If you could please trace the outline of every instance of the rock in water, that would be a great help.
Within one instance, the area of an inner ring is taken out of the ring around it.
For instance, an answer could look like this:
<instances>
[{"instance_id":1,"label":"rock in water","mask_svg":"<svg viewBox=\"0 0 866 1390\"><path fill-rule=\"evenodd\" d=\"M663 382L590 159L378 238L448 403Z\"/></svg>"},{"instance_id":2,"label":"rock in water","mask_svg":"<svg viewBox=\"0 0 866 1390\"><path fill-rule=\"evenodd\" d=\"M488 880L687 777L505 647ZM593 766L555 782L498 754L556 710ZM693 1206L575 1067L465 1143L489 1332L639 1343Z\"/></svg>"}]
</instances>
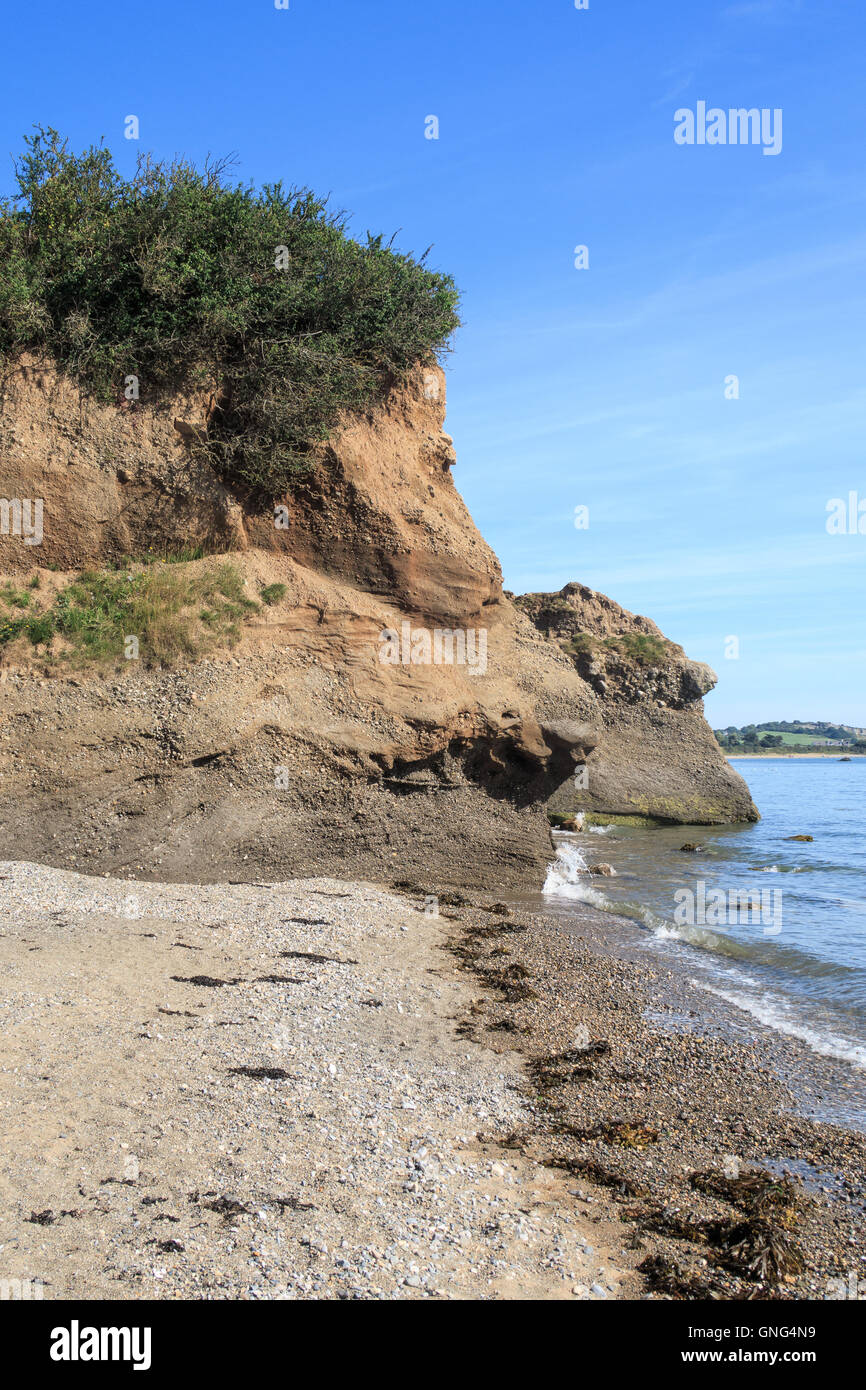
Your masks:
<instances>
[{"instance_id":1,"label":"rock in water","mask_svg":"<svg viewBox=\"0 0 866 1390\"><path fill-rule=\"evenodd\" d=\"M574 713L594 726L594 743L581 775L562 783L550 800L550 811L569 814L579 808L589 812L627 816L641 821L698 825L758 820L759 816L744 781L725 759L703 714L702 698L717 682L710 666L689 660L681 647L665 638L652 620L629 612L609 598L578 583L569 583L558 593L530 593L514 600L517 606L560 655L569 659L584 683L585 697ZM536 702L543 724L548 705L563 709L558 695L541 692Z\"/></svg>"}]
</instances>

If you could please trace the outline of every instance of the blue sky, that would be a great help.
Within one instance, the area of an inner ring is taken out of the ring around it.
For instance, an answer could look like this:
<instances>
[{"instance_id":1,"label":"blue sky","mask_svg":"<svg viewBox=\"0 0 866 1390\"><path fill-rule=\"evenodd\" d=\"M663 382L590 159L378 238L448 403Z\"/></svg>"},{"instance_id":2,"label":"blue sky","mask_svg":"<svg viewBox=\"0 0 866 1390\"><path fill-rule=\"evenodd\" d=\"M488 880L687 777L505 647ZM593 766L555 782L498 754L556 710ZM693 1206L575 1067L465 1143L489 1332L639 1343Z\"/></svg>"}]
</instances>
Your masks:
<instances>
[{"instance_id":1,"label":"blue sky","mask_svg":"<svg viewBox=\"0 0 866 1390\"><path fill-rule=\"evenodd\" d=\"M270 0L229 0L125 7L96 0L72 12L57 0L18 9L8 33L0 107L0 151L13 153L33 123L53 124L80 147L104 136L126 170L140 148L197 158L236 151L240 178L307 183L352 213L355 231L382 230L452 273L462 288L464 323L448 360L450 429L457 445L456 481L514 590L555 589L576 578L655 619L667 634L720 673L706 710L714 725L799 717L866 724L866 634L863 617L866 535L827 535L827 500L866 490L864 462L866 246L863 83L866 12L858 0L592 1L584 12L570 0L438 0L435 5L392 0L294 0L282 11ZM782 109L782 152L766 156L759 145L675 145L674 112L703 102L716 106ZM122 138L129 114L140 119L139 143ZM589 247L589 269L574 268L575 246ZM725 400L725 378L739 377L739 400ZM589 529L573 526L578 505L589 506ZM439 140L424 138L429 115L439 117ZM725 640L739 638L739 659L725 659Z\"/></svg>"}]
</instances>

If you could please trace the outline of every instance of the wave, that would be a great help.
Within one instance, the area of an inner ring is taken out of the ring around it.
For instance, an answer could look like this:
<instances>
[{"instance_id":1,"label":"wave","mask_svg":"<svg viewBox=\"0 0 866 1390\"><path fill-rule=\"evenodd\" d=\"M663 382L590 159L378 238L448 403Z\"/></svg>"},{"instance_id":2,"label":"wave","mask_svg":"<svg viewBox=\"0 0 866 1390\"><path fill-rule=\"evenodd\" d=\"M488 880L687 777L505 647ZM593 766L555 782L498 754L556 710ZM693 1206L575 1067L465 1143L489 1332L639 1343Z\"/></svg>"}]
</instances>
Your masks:
<instances>
[{"instance_id":1,"label":"wave","mask_svg":"<svg viewBox=\"0 0 866 1390\"><path fill-rule=\"evenodd\" d=\"M825 982L846 993L864 976L863 970L778 940L770 940L762 934L751 939L715 929L709 924L674 923L668 915L645 902L618 895L612 897L599 886L599 879L591 877L586 859L573 838L558 840L555 860L548 865L543 894L550 898L583 903L635 924L661 944L697 949L702 953L723 961L754 964L791 972L793 976L816 983Z\"/></svg>"},{"instance_id":2,"label":"wave","mask_svg":"<svg viewBox=\"0 0 866 1390\"><path fill-rule=\"evenodd\" d=\"M659 940L679 941L713 951L738 957L749 955L748 950L732 940L706 928L689 926L676 926L644 904L626 900L613 900L589 880L589 867L580 849L572 842L560 842L557 846L556 858L548 867L542 894L586 903L613 914L637 922Z\"/></svg>"},{"instance_id":3,"label":"wave","mask_svg":"<svg viewBox=\"0 0 866 1390\"><path fill-rule=\"evenodd\" d=\"M749 872L760 873L802 874L804 873L823 872L826 866L818 864L812 865L807 865L788 863L757 864L744 863L742 867Z\"/></svg>"},{"instance_id":4,"label":"wave","mask_svg":"<svg viewBox=\"0 0 866 1390\"><path fill-rule=\"evenodd\" d=\"M662 950L688 953L681 958L690 970L709 974L714 984L701 977L692 983L747 1013L772 1030L796 1038L817 1054L835 1058L866 1070L866 1048L844 1036L845 1030L824 1023L820 1010L811 1022L804 1021L793 1001L777 995L759 975L762 969L789 973L792 985L797 979L823 994L826 1001L841 1005L847 997L857 1003L863 970L813 953L797 944L759 938L750 941L703 925L675 924L664 912L615 892L610 897L589 874L589 867L575 835L556 839L556 856L548 868L542 893L549 898L579 903L630 921ZM765 864L764 872L779 871L780 866ZM698 957L687 955L697 947ZM783 864L781 872L791 871Z\"/></svg>"},{"instance_id":5,"label":"wave","mask_svg":"<svg viewBox=\"0 0 866 1390\"><path fill-rule=\"evenodd\" d=\"M560 842L556 848L556 859L548 865L544 886L542 890L544 895L574 897L578 896L573 890L584 886L580 876L588 874L588 866L579 848L573 842Z\"/></svg>"},{"instance_id":6,"label":"wave","mask_svg":"<svg viewBox=\"0 0 866 1390\"><path fill-rule=\"evenodd\" d=\"M658 940L677 941L734 959L747 959L754 956L754 948L727 935L716 932L709 928L690 924L674 925L665 920L653 927L653 934Z\"/></svg>"},{"instance_id":7,"label":"wave","mask_svg":"<svg viewBox=\"0 0 866 1390\"><path fill-rule=\"evenodd\" d=\"M782 1000L767 994L752 996L710 985L705 980L693 979L692 984L722 999L747 1013L772 1030L797 1038L819 1055L834 1057L866 1071L866 1048L848 1041L834 1033L821 1031L792 1018L789 1009Z\"/></svg>"}]
</instances>

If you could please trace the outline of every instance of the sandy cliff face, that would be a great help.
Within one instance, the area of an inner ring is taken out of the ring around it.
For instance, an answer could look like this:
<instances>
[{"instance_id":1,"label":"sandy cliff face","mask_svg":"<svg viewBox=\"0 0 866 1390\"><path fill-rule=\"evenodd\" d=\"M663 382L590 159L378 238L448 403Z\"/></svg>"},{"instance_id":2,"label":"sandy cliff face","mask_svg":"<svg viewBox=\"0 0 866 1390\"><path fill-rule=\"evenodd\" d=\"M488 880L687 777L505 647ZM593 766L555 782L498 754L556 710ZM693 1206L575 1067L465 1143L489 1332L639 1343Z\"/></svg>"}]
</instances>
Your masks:
<instances>
[{"instance_id":1,"label":"sandy cliff face","mask_svg":"<svg viewBox=\"0 0 866 1390\"><path fill-rule=\"evenodd\" d=\"M444 433L445 379L439 368L419 370L404 388L392 392L378 410L348 422L338 438L318 451L310 473L299 480L278 519L271 507L234 494L216 475L196 442L205 435L215 392L210 388L154 406L136 402L101 403L81 394L71 380L46 363L26 358L0 378L0 477L6 497L43 499L43 538L38 549L0 532L0 571L26 571L34 562L66 569L202 544L213 550L263 548L288 556L302 565L374 593L398 598L408 612L460 621L502 598L499 562L476 530L449 473L456 458L450 436Z\"/></svg>"},{"instance_id":2,"label":"sandy cliff face","mask_svg":"<svg viewBox=\"0 0 866 1390\"><path fill-rule=\"evenodd\" d=\"M421 369L378 408L347 423L275 511L227 488L196 444L207 432L210 391L155 407L94 403L46 364L28 361L5 375L0 422L0 496L42 501L42 542L31 546L11 523L0 539L0 569L20 580L38 564L52 583L60 572L198 544L232 554L253 596L263 584L284 583L285 597L256 616L239 647L172 672L147 671L143 660L107 677L90 671L59 677L7 652L0 667L0 833L7 856L160 879L279 878L318 871L411 880L426 885L540 883L550 850L545 805L602 743L595 803L649 792L660 762L642 743L673 738L677 715L701 757L682 768L677 787L694 793L687 809L712 802L720 819L737 819L752 803L717 752L693 700L666 704L671 724L629 695L624 672L609 696L527 607L523 612L503 594L498 561L478 533L452 480L453 447L444 427L444 378L439 370ZM619 756L605 741L615 722L631 741ZM675 662L655 681L687 679Z\"/></svg>"}]
</instances>

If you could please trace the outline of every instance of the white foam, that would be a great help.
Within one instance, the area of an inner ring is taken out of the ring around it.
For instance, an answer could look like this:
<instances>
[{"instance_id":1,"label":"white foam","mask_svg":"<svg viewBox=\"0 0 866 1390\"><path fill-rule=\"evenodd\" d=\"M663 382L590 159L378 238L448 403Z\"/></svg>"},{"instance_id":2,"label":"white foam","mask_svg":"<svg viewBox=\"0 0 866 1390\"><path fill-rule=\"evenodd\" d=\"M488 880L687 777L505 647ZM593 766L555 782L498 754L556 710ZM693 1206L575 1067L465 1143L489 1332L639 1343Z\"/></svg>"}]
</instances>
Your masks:
<instances>
[{"instance_id":1,"label":"white foam","mask_svg":"<svg viewBox=\"0 0 866 1390\"><path fill-rule=\"evenodd\" d=\"M658 940L678 942L726 957L740 955L745 950L731 937L702 926L688 924L674 925L667 921L656 918L654 914L643 914L652 931L653 936Z\"/></svg>"},{"instance_id":2,"label":"white foam","mask_svg":"<svg viewBox=\"0 0 866 1390\"><path fill-rule=\"evenodd\" d=\"M699 979L693 979L692 984L713 994L747 1013L772 1030L797 1038L819 1055L834 1057L866 1070L866 1048L851 1043L833 1033L823 1033L792 1018L789 1010L781 1000L765 993L753 996L715 987Z\"/></svg>"},{"instance_id":3,"label":"white foam","mask_svg":"<svg viewBox=\"0 0 866 1390\"><path fill-rule=\"evenodd\" d=\"M579 848L572 842L560 842L557 846L555 860L548 865L543 894L547 896L558 896L583 899L583 893L577 891L586 887L584 880L588 873L588 866Z\"/></svg>"}]
</instances>

